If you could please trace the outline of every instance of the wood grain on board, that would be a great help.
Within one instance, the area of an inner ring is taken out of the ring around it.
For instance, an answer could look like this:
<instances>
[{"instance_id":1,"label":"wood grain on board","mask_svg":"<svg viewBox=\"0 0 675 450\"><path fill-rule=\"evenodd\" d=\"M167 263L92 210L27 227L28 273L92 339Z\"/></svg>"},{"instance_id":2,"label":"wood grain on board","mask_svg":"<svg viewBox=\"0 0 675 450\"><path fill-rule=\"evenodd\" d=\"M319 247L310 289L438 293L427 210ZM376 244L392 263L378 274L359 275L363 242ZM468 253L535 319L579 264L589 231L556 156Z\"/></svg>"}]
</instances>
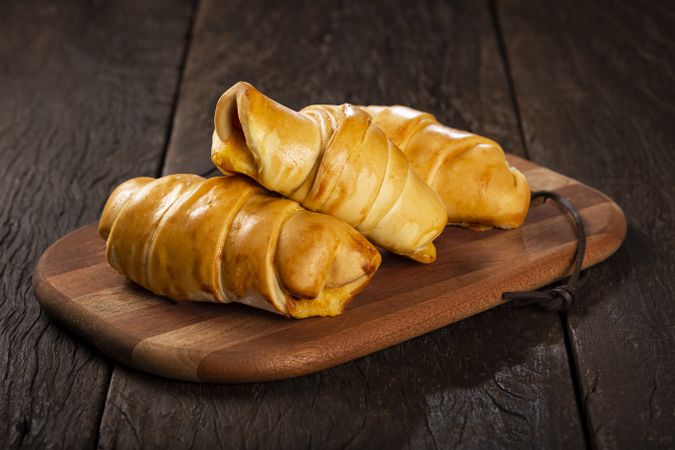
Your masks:
<instances>
[{"instance_id":1,"label":"wood grain on board","mask_svg":"<svg viewBox=\"0 0 675 450\"><path fill-rule=\"evenodd\" d=\"M505 309L500 308L338 367L307 376L273 383L219 386L192 384L161 379L116 366L103 416L99 443L103 447L170 445L212 447L228 442L255 447L383 447L474 448L478 446L507 447L579 447L585 445L559 316L535 308ZM496 138L508 151L524 154L491 14L486 2L373 2L293 1L272 3L259 0L223 2L201 0L197 6L195 25L179 95L164 172L208 172L213 109L218 96L237 80L247 80L274 98L294 108L316 102L401 103L433 112L444 122Z\"/></svg>"},{"instance_id":2,"label":"wood grain on board","mask_svg":"<svg viewBox=\"0 0 675 450\"><path fill-rule=\"evenodd\" d=\"M578 366L590 445L597 448L671 448L675 443L675 333L675 231L675 109L675 15L671 2L593 2L575 1L550 3L525 0L496 2L530 157L535 161L595 186L615 199L630 218L626 242L620 251L606 264L593 271L582 300L569 311L569 335Z\"/></svg>"},{"instance_id":3,"label":"wood grain on board","mask_svg":"<svg viewBox=\"0 0 675 450\"><path fill-rule=\"evenodd\" d=\"M31 284L31 274L40 254L58 237L97 218L99 209L113 186L129 176L158 173L191 6L172 1L130 1L108 2L22 0L1 2L0 13L0 380L0 448L94 448L111 375L111 362L79 343L73 336L47 318L38 305Z\"/></svg>"},{"instance_id":4,"label":"wood grain on board","mask_svg":"<svg viewBox=\"0 0 675 450\"><path fill-rule=\"evenodd\" d=\"M50 314L87 340L123 363L156 374L189 381L237 383L283 379L314 372L343 363L412 338L502 304L501 292L534 289L558 280L569 271L577 240L566 212L552 203L532 208L524 225L518 230L479 232L449 226L435 242L439 252L436 263L423 265L386 253L382 266L366 289L338 317L292 320L245 306L190 302L171 302L130 284L109 266L105 257L105 246L94 223L69 234L47 250L36 268L35 285L41 304ZM580 211L588 229L585 266L593 265L611 255L623 241L626 225L622 212L611 200L599 192L523 160L512 157L514 165L522 169L535 189L553 190L570 199Z\"/></svg>"}]
</instances>

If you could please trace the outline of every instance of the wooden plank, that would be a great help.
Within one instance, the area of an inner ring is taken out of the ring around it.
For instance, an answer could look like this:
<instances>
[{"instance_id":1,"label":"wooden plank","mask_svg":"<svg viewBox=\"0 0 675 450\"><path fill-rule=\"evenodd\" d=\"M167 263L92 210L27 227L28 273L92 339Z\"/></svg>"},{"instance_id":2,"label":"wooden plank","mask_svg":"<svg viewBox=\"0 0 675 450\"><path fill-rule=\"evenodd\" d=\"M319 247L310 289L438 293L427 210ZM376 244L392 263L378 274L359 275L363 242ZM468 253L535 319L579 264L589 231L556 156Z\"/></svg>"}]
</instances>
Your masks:
<instances>
[{"instance_id":1,"label":"wooden plank","mask_svg":"<svg viewBox=\"0 0 675 450\"><path fill-rule=\"evenodd\" d=\"M161 379L122 368L115 370L101 428L102 447L133 446L346 447L513 447L581 447L583 441L559 317L531 308L515 310L497 309L364 358L312 375L274 383L221 386L196 385ZM503 142L507 149L519 152L520 142L488 5L476 2L403 2L392 8L388 2L296 2L235 1L224 4L206 0L201 3L164 172L208 171L213 108L220 93L239 79L250 81L278 100L296 108L313 102L402 103L435 112L442 121L489 135Z\"/></svg>"},{"instance_id":2,"label":"wooden plank","mask_svg":"<svg viewBox=\"0 0 675 450\"><path fill-rule=\"evenodd\" d=\"M191 5L164 1L142 2L127 1L107 3L64 0L57 3L37 0L3 2L0 17L0 215L0 380L0 448L94 447L111 372L111 364L46 317L37 302L31 284L31 273L39 255L57 238L80 225L94 221L111 188L121 180L133 175L157 173L161 158Z\"/></svg>"},{"instance_id":3,"label":"wooden plank","mask_svg":"<svg viewBox=\"0 0 675 450\"><path fill-rule=\"evenodd\" d=\"M278 102L297 110L310 103L401 104L433 112L439 120L459 128L480 132L497 140L509 151L522 155L521 145L488 10L482 5L443 5L429 1L416 5L399 5L394 8L382 2L336 5L326 1L309 6L296 0L272 7L259 0L255 2L240 0L221 5L205 0L197 19L195 38L181 88L181 95L164 169L165 174L180 172L203 173L212 169L210 150L215 104L222 93L239 80L248 81Z\"/></svg>"},{"instance_id":4,"label":"wooden plank","mask_svg":"<svg viewBox=\"0 0 675 450\"><path fill-rule=\"evenodd\" d=\"M675 137L673 101L675 94L675 12L668 2L591 2L577 1L546 3L526 0L497 3L531 158L605 191L623 207L629 222L628 239L620 251L603 266L591 271L591 278L578 303L569 313L569 330L578 368L591 443L596 448L671 448L675 443L675 335L673 320L675 316L675 164L672 148Z\"/></svg>"},{"instance_id":5,"label":"wooden plank","mask_svg":"<svg viewBox=\"0 0 675 450\"><path fill-rule=\"evenodd\" d=\"M342 315L330 319L292 320L240 305L216 305L209 303L166 301L130 283L106 263L104 243L95 223L76 230L49 247L36 267L34 281L39 300L47 312L103 351L126 364L152 373L182 380L227 383L277 380L317 372L394 345L503 304L501 294L505 291L532 290L551 283L568 273L577 239L564 210L550 202L532 208L524 225L515 231L494 230L480 233L456 227L449 228L435 242L439 256L433 265L421 265L392 254L385 254L380 269L370 283L347 307ZM596 264L615 252L625 237L626 223L620 209L604 195L575 181L556 191L576 205L585 222L587 237L585 266ZM567 178L528 163L536 172L548 172L537 189L547 189L567 183ZM75 261L70 257L72 253L98 255L97 259L91 258ZM521 169L520 159L515 159L514 166Z\"/></svg>"}]
</instances>

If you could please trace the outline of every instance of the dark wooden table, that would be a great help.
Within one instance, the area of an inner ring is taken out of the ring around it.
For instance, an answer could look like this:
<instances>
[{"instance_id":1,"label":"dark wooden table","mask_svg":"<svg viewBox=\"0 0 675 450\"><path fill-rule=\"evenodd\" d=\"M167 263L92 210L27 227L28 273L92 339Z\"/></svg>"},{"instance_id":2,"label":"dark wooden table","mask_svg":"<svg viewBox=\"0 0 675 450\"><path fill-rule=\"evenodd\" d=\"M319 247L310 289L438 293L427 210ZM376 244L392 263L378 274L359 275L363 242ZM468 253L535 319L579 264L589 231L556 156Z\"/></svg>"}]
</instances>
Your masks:
<instances>
[{"instance_id":1,"label":"dark wooden table","mask_svg":"<svg viewBox=\"0 0 675 450\"><path fill-rule=\"evenodd\" d=\"M666 2L417 1L411 2L214 0L182 1L15 0L0 4L0 448L189 448L400 448L673 448L675 440L675 9ZM218 96L237 80L247 80L292 108L315 102L402 103L433 112L445 123L491 136L509 150L605 191L623 207L629 222L628 239L616 255L594 269L580 301L566 313L552 314L533 307L514 309L499 308L378 353L317 374L281 382L241 385L200 385L161 379L120 366L82 343L42 313L31 288L31 272L41 252L55 239L79 226L95 221L111 188L128 177L186 171L207 172L213 107Z\"/></svg>"}]
</instances>

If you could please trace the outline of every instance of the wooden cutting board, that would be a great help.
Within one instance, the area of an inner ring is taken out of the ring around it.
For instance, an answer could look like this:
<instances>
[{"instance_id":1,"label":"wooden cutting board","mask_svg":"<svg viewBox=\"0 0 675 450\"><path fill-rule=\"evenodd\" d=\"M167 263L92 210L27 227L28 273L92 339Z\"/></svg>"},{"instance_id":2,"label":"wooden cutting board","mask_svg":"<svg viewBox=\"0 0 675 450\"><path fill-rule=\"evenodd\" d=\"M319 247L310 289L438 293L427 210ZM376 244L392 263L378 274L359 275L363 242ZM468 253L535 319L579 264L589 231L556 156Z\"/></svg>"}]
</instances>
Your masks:
<instances>
[{"instance_id":1,"label":"wooden cutting board","mask_svg":"<svg viewBox=\"0 0 675 450\"><path fill-rule=\"evenodd\" d=\"M391 254L384 254L381 267L366 289L353 300L342 315L334 318L290 319L237 304L179 303L152 294L130 283L106 263L104 242L98 235L94 224L75 230L49 247L39 261L34 274L34 284L40 303L49 314L105 353L123 363L151 373L178 379L208 382L246 382L289 378L325 369L385 348L502 304L501 295L504 291L536 289L561 278L569 271L576 244L572 221L554 202L532 206L525 225L520 229L508 231L494 230L479 232L449 226L437 240L438 258L433 265L421 265ZM584 265L588 267L605 259L619 247L625 236L626 220L620 208L605 195L581 183L525 160L509 155L510 162L524 172L534 189L554 190L570 199L581 212L587 228L588 244Z\"/></svg>"}]
</instances>

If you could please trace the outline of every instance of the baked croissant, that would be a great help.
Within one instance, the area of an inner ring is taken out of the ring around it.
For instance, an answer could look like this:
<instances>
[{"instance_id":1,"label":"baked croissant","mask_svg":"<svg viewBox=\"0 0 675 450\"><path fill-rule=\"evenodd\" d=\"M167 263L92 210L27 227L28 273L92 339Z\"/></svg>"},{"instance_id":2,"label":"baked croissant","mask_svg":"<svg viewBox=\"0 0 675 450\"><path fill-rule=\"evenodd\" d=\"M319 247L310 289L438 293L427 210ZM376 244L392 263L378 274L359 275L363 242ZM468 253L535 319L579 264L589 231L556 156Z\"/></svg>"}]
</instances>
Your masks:
<instances>
[{"instance_id":1,"label":"baked croissant","mask_svg":"<svg viewBox=\"0 0 675 450\"><path fill-rule=\"evenodd\" d=\"M106 252L110 264L133 281L157 294L180 300L243 303L295 318L339 315L350 299L366 285L379 266L381 258L376 248L349 225L333 217L308 211L295 202L272 195L252 181L240 176L205 178L194 175L177 174L158 178L134 178L123 183L113 191L106 204L99 223L99 233L107 241Z\"/></svg>"},{"instance_id":2,"label":"baked croissant","mask_svg":"<svg viewBox=\"0 0 675 450\"><path fill-rule=\"evenodd\" d=\"M439 123L433 115L402 106L369 106L361 108L370 114L375 124L382 129L391 141L402 149L416 173L439 194L445 205L449 223L475 227L485 226L509 229L519 227L524 222L530 204L530 190L527 180L520 171L508 165L503 150L496 142L481 136L447 127ZM322 110L324 106L311 106L302 111Z\"/></svg>"},{"instance_id":3,"label":"baked croissant","mask_svg":"<svg viewBox=\"0 0 675 450\"><path fill-rule=\"evenodd\" d=\"M372 121L369 115L360 109L347 104L324 110L320 109L299 113L274 102L247 83L238 82L221 96L215 110L212 160L223 173L241 173L251 177L267 188L294 200L311 210L329 214L346 221L379 246L427 264L435 259L436 251L432 242L442 231L447 221L444 206L438 196L414 173L404 155Z\"/></svg>"}]
</instances>

